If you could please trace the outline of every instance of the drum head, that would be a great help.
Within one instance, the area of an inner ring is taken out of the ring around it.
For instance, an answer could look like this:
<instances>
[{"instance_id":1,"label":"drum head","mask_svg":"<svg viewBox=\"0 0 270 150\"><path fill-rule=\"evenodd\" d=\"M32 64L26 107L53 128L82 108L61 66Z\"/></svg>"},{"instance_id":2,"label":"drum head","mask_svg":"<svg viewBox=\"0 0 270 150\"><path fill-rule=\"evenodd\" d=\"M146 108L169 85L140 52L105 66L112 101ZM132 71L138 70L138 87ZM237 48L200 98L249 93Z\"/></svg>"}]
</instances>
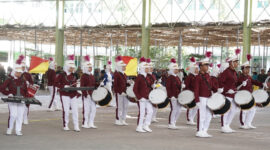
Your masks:
<instances>
[{"instance_id":1,"label":"drum head","mask_svg":"<svg viewBox=\"0 0 270 150\"><path fill-rule=\"evenodd\" d=\"M149 95L149 100L150 100L152 104L160 104L164 102L166 100L167 96L167 95L163 90L159 89L155 89L151 91Z\"/></svg>"},{"instance_id":2,"label":"drum head","mask_svg":"<svg viewBox=\"0 0 270 150\"><path fill-rule=\"evenodd\" d=\"M235 95L234 100L236 104L241 105L249 104L252 100L253 99L252 95L249 91L245 90L242 90L238 91Z\"/></svg>"},{"instance_id":3,"label":"drum head","mask_svg":"<svg viewBox=\"0 0 270 150\"><path fill-rule=\"evenodd\" d=\"M178 96L178 102L183 105L186 105L192 103L192 102L195 98L194 93L192 91L188 90L185 90L181 92Z\"/></svg>"},{"instance_id":4,"label":"drum head","mask_svg":"<svg viewBox=\"0 0 270 150\"><path fill-rule=\"evenodd\" d=\"M255 90L257 91L253 91L252 95L254 98L255 102L260 104L266 102L269 96L267 92L263 90Z\"/></svg>"},{"instance_id":5,"label":"drum head","mask_svg":"<svg viewBox=\"0 0 270 150\"><path fill-rule=\"evenodd\" d=\"M222 94L216 93L214 94L208 99L207 104L208 108L213 111L217 110L221 108L225 105L226 100L224 96Z\"/></svg>"},{"instance_id":6,"label":"drum head","mask_svg":"<svg viewBox=\"0 0 270 150\"><path fill-rule=\"evenodd\" d=\"M133 89L134 85L129 86L126 91L126 92L128 96L128 97L133 98L135 98L136 97L134 92Z\"/></svg>"},{"instance_id":7,"label":"drum head","mask_svg":"<svg viewBox=\"0 0 270 150\"><path fill-rule=\"evenodd\" d=\"M163 90L167 95L167 92L166 87L162 86L161 86L156 89L160 89ZM166 95L166 97L167 97L167 96Z\"/></svg>"},{"instance_id":8,"label":"drum head","mask_svg":"<svg viewBox=\"0 0 270 150\"><path fill-rule=\"evenodd\" d=\"M107 89L103 87L98 87L97 89L93 91L92 96L93 101L99 102L100 101L104 99L107 95L109 93Z\"/></svg>"}]
</instances>

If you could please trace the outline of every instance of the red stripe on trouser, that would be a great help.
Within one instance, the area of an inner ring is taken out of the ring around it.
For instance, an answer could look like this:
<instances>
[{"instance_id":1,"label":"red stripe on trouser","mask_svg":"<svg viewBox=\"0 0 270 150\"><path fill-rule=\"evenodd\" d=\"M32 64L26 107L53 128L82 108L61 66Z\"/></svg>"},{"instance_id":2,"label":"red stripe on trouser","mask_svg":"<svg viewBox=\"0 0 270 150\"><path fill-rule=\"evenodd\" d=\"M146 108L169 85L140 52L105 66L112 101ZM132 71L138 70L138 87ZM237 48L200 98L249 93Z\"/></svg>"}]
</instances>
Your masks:
<instances>
[{"instance_id":1,"label":"red stripe on trouser","mask_svg":"<svg viewBox=\"0 0 270 150\"><path fill-rule=\"evenodd\" d=\"M9 113L8 124L8 128L10 128L10 108L8 104Z\"/></svg>"},{"instance_id":2,"label":"red stripe on trouser","mask_svg":"<svg viewBox=\"0 0 270 150\"><path fill-rule=\"evenodd\" d=\"M63 109L62 113L63 125L65 127L66 127L65 118L64 103L63 105L62 95L60 95L60 99L62 104L62 111Z\"/></svg>"},{"instance_id":3,"label":"red stripe on trouser","mask_svg":"<svg viewBox=\"0 0 270 150\"><path fill-rule=\"evenodd\" d=\"M116 120L119 120L118 111L118 94L116 92L115 96L116 94Z\"/></svg>"},{"instance_id":4,"label":"red stripe on trouser","mask_svg":"<svg viewBox=\"0 0 270 150\"><path fill-rule=\"evenodd\" d=\"M55 86L53 86L53 95L49 105L48 108L51 108L52 104L54 100L55 94Z\"/></svg>"},{"instance_id":5,"label":"red stripe on trouser","mask_svg":"<svg viewBox=\"0 0 270 150\"><path fill-rule=\"evenodd\" d=\"M84 116L85 110L84 98L83 94L82 97L83 109L82 108L83 119L82 123L84 126L85 120L85 114Z\"/></svg>"},{"instance_id":6,"label":"red stripe on trouser","mask_svg":"<svg viewBox=\"0 0 270 150\"><path fill-rule=\"evenodd\" d=\"M186 113L187 121L190 121L189 116L189 109L187 109Z\"/></svg>"},{"instance_id":7,"label":"red stripe on trouser","mask_svg":"<svg viewBox=\"0 0 270 150\"><path fill-rule=\"evenodd\" d=\"M30 108L30 104L26 104L27 109L28 107L27 116L29 115Z\"/></svg>"},{"instance_id":8,"label":"red stripe on trouser","mask_svg":"<svg viewBox=\"0 0 270 150\"><path fill-rule=\"evenodd\" d=\"M173 109L172 102L170 100L170 104L171 110L169 116L169 124L171 124L171 117Z\"/></svg>"},{"instance_id":9,"label":"red stripe on trouser","mask_svg":"<svg viewBox=\"0 0 270 150\"><path fill-rule=\"evenodd\" d=\"M223 128L224 124L224 115L221 115L221 125Z\"/></svg>"},{"instance_id":10,"label":"red stripe on trouser","mask_svg":"<svg viewBox=\"0 0 270 150\"><path fill-rule=\"evenodd\" d=\"M137 125L139 125L140 113L140 105L139 100L137 103L139 112L138 115L137 121Z\"/></svg>"},{"instance_id":11,"label":"red stripe on trouser","mask_svg":"<svg viewBox=\"0 0 270 150\"><path fill-rule=\"evenodd\" d=\"M240 119L239 117L240 121L240 123L243 127L244 124L243 120L243 116L241 115L243 115L243 111L241 109L240 114Z\"/></svg>"},{"instance_id":12,"label":"red stripe on trouser","mask_svg":"<svg viewBox=\"0 0 270 150\"><path fill-rule=\"evenodd\" d=\"M197 113L197 131L199 131L200 123L200 112L198 108Z\"/></svg>"}]
</instances>

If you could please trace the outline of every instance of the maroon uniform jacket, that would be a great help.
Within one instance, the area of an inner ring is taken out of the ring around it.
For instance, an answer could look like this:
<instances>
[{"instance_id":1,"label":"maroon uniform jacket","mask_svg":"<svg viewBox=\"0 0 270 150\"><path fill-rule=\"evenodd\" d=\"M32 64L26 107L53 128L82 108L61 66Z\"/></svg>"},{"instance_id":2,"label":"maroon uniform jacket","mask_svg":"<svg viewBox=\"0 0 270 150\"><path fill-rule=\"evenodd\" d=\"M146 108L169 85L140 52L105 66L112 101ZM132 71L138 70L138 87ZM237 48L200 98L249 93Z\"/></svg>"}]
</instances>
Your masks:
<instances>
[{"instance_id":1,"label":"maroon uniform jacket","mask_svg":"<svg viewBox=\"0 0 270 150\"><path fill-rule=\"evenodd\" d=\"M139 74L136 79L135 82L133 90L135 95L136 95L137 99L140 100L142 98L148 99L149 94L151 90L151 86L147 80L147 77L142 76L144 75Z\"/></svg>"},{"instance_id":2,"label":"maroon uniform jacket","mask_svg":"<svg viewBox=\"0 0 270 150\"><path fill-rule=\"evenodd\" d=\"M13 78L14 77L9 77L4 83L0 85L0 92L4 94L5 95L13 94L15 96L17 93L17 86L21 87L20 88L20 94L25 97L27 96L27 88L26 81L21 78L17 79Z\"/></svg>"},{"instance_id":3,"label":"maroon uniform jacket","mask_svg":"<svg viewBox=\"0 0 270 150\"><path fill-rule=\"evenodd\" d=\"M195 82L195 78L196 76L190 73L186 78L184 82L186 87L185 86L185 90L189 90L194 91Z\"/></svg>"},{"instance_id":4,"label":"maroon uniform jacket","mask_svg":"<svg viewBox=\"0 0 270 150\"><path fill-rule=\"evenodd\" d=\"M47 72L48 86L54 86L55 78L56 78L56 74L55 70L49 68Z\"/></svg>"},{"instance_id":5,"label":"maroon uniform jacket","mask_svg":"<svg viewBox=\"0 0 270 150\"><path fill-rule=\"evenodd\" d=\"M219 88L224 88L222 94L227 97L234 98L235 92L234 94L230 94L226 93L231 89L235 91L237 90L237 75L236 71L228 67L225 71L221 73L218 80L219 80Z\"/></svg>"},{"instance_id":6,"label":"maroon uniform jacket","mask_svg":"<svg viewBox=\"0 0 270 150\"><path fill-rule=\"evenodd\" d=\"M127 84L127 79L126 75L120 72L116 71L115 71L113 76L114 78L113 88L115 93L117 94L121 94L126 92Z\"/></svg>"},{"instance_id":7,"label":"maroon uniform jacket","mask_svg":"<svg viewBox=\"0 0 270 150\"><path fill-rule=\"evenodd\" d=\"M59 89L64 88L65 85L71 86L72 84L72 87L76 87L76 78L72 73L69 75L68 75L64 72L61 73L56 77L55 86L59 88ZM77 91L61 91L60 89L60 95L63 96L70 96L68 97L72 98L76 96L78 96L78 95Z\"/></svg>"},{"instance_id":8,"label":"maroon uniform jacket","mask_svg":"<svg viewBox=\"0 0 270 150\"><path fill-rule=\"evenodd\" d=\"M212 83L213 89L217 90L219 87L219 82L217 77L213 76L211 76L211 78L213 85Z\"/></svg>"},{"instance_id":9,"label":"maroon uniform jacket","mask_svg":"<svg viewBox=\"0 0 270 150\"><path fill-rule=\"evenodd\" d=\"M200 73L196 76L195 81L195 85L194 90L195 100L196 102L200 102L199 97L204 97L208 98L212 95L212 91L216 92L217 90L213 84L214 84L209 74L207 73L204 74Z\"/></svg>"},{"instance_id":10,"label":"maroon uniform jacket","mask_svg":"<svg viewBox=\"0 0 270 150\"><path fill-rule=\"evenodd\" d=\"M150 86L151 86L155 83L156 79L155 75L151 74L147 74L146 78Z\"/></svg>"},{"instance_id":11,"label":"maroon uniform jacket","mask_svg":"<svg viewBox=\"0 0 270 150\"><path fill-rule=\"evenodd\" d=\"M94 87L96 86L96 82L94 76L92 74L90 75L84 73L81 77L80 82L80 86L83 87ZM88 91L82 91L82 95L85 97L87 97L88 93L91 97L92 96L92 92L94 91L90 90Z\"/></svg>"},{"instance_id":12,"label":"maroon uniform jacket","mask_svg":"<svg viewBox=\"0 0 270 150\"><path fill-rule=\"evenodd\" d=\"M239 90L247 90L252 93L253 92L253 88L252 86L254 85L262 87L263 86L262 83L252 79L248 74L247 76L243 74L242 73L238 79L238 81L237 86L241 85L243 81L246 81L247 79L247 84L246 86L242 86Z\"/></svg>"},{"instance_id":13,"label":"maroon uniform jacket","mask_svg":"<svg viewBox=\"0 0 270 150\"><path fill-rule=\"evenodd\" d=\"M22 78L27 81L31 84L34 84L31 74L27 72L23 72L22 74Z\"/></svg>"},{"instance_id":14,"label":"maroon uniform jacket","mask_svg":"<svg viewBox=\"0 0 270 150\"><path fill-rule=\"evenodd\" d=\"M178 76L170 75L169 75L166 81L166 88L168 97L170 98L175 97L176 99L181 91L181 82Z\"/></svg>"}]
</instances>

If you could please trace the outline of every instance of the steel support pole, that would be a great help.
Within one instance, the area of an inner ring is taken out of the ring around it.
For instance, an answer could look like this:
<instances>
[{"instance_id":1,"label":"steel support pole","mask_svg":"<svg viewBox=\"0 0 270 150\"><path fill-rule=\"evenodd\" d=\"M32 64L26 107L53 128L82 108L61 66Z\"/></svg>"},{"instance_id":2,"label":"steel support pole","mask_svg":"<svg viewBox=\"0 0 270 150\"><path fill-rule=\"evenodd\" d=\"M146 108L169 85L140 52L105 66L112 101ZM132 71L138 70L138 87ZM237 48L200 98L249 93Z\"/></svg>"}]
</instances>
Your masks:
<instances>
[{"instance_id":1,"label":"steel support pole","mask_svg":"<svg viewBox=\"0 0 270 150\"><path fill-rule=\"evenodd\" d=\"M179 37L178 50L178 56L177 54L178 58L178 64L180 68L182 68L181 64L182 65L181 61L182 59L181 60L182 56L182 33L181 31Z\"/></svg>"},{"instance_id":2,"label":"steel support pole","mask_svg":"<svg viewBox=\"0 0 270 150\"><path fill-rule=\"evenodd\" d=\"M59 26L59 19L60 21L59 14L59 4L60 0L57 0L56 5L56 33L55 37L56 35L55 52L55 56L56 62L58 66L63 66L64 62L63 50L64 38L64 10L65 0L62 0L62 11L61 9L62 17L61 22L62 24L60 29Z\"/></svg>"},{"instance_id":3,"label":"steel support pole","mask_svg":"<svg viewBox=\"0 0 270 150\"><path fill-rule=\"evenodd\" d=\"M141 44L142 42L141 56L149 58L147 57L149 57L150 39L151 20L151 0L143 0L142 15L142 40Z\"/></svg>"}]
</instances>

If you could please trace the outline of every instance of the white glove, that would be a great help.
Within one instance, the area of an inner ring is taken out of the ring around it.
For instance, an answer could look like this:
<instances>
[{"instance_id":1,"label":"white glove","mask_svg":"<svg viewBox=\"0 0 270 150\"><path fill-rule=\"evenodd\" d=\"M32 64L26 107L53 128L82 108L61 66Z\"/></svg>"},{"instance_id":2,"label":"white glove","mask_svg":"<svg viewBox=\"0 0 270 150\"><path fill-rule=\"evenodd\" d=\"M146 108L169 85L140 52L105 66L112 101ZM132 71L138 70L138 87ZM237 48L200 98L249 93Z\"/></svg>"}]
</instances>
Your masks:
<instances>
[{"instance_id":1,"label":"white glove","mask_svg":"<svg viewBox=\"0 0 270 150\"><path fill-rule=\"evenodd\" d=\"M263 83L263 85L265 88L269 88L268 87L267 83Z\"/></svg>"},{"instance_id":2,"label":"white glove","mask_svg":"<svg viewBox=\"0 0 270 150\"><path fill-rule=\"evenodd\" d=\"M78 90L77 92L80 94L82 94L82 91Z\"/></svg>"},{"instance_id":3,"label":"white glove","mask_svg":"<svg viewBox=\"0 0 270 150\"><path fill-rule=\"evenodd\" d=\"M236 92L234 90L230 89L226 92L229 94L234 94Z\"/></svg>"},{"instance_id":4,"label":"white glove","mask_svg":"<svg viewBox=\"0 0 270 150\"><path fill-rule=\"evenodd\" d=\"M13 97L13 94L9 94L8 97Z\"/></svg>"},{"instance_id":5,"label":"white glove","mask_svg":"<svg viewBox=\"0 0 270 150\"><path fill-rule=\"evenodd\" d=\"M200 102L197 102L196 105L197 108L201 107L200 106Z\"/></svg>"},{"instance_id":6,"label":"white glove","mask_svg":"<svg viewBox=\"0 0 270 150\"><path fill-rule=\"evenodd\" d=\"M123 92L119 95L122 96L127 96L127 94Z\"/></svg>"},{"instance_id":7,"label":"white glove","mask_svg":"<svg viewBox=\"0 0 270 150\"><path fill-rule=\"evenodd\" d=\"M99 85L104 86L104 82L100 82L102 83Z\"/></svg>"},{"instance_id":8,"label":"white glove","mask_svg":"<svg viewBox=\"0 0 270 150\"><path fill-rule=\"evenodd\" d=\"M65 85L64 88L66 88L71 87L69 85Z\"/></svg>"},{"instance_id":9,"label":"white glove","mask_svg":"<svg viewBox=\"0 0 270 150\"><path fill-rule=\"evenodd\" d=\"M247 85L247 81L243 81L242 83L242 87L243 85L244 87Z\"/></svg>"},{"instance_id":10,"label":"white glove","mask_svg":"<svg viewBox=\"0 0 270 150\"><path fill-rule=\"evenodd\" d=\"M127 83L132 84L135 82L132 80L127 80Z\"/></svg>"},{"instance_id":11,"label":"white glove","mask_svg":"<svg viewBox=\"0 0 270 150\"><path fill-rule=\"evenodd\" d=\"M186 86L183 82L182 85L183 90Z\"/></svg>"},{"instance_id":12,"label":"white glove","mask_svg":"<svg viewBox=\"0 0 270 150\"><path fill-rule=\"evenodd\" d=\"M156 84L153 84L150 86L154 89L156 86Z\"/></svg>"},{"instance_id":13,"label":"white glove","mask_svg":"<svg viewBox=\"0 0 270 150\"><path fill-rule=\"evenodd\" d=\"M224 88L218 88L217 92L221 94L221 92L222 94L224 90L222 89Z\"/></svg>"},{"instance_id":14,"label":"white glove","mask_svg":"<svg viewBox=\"0 0 270 150\"><path fill-rule=\"evenodd\" d=\"M171 100L178 100L174 97L171 97Z\"/></svg>"},{"instance_id":15,"label":"white glove","mask_svg":"<svg viewBox=\"0 0 270 150\"><path fill-rule=\"evenodd\" d=\"M138 101L146 101L146 99L144 98L142 98Z\"/></svg>"},{"instance_id":16,"label":"white glove","mask_svg":"<svg viewBox=\"0 0 270 150\"><path fill-rule=\"evenodd\" d=\"M30 84L27 80L26 83L28 86Z\"/></svg>"}]
</instances>

